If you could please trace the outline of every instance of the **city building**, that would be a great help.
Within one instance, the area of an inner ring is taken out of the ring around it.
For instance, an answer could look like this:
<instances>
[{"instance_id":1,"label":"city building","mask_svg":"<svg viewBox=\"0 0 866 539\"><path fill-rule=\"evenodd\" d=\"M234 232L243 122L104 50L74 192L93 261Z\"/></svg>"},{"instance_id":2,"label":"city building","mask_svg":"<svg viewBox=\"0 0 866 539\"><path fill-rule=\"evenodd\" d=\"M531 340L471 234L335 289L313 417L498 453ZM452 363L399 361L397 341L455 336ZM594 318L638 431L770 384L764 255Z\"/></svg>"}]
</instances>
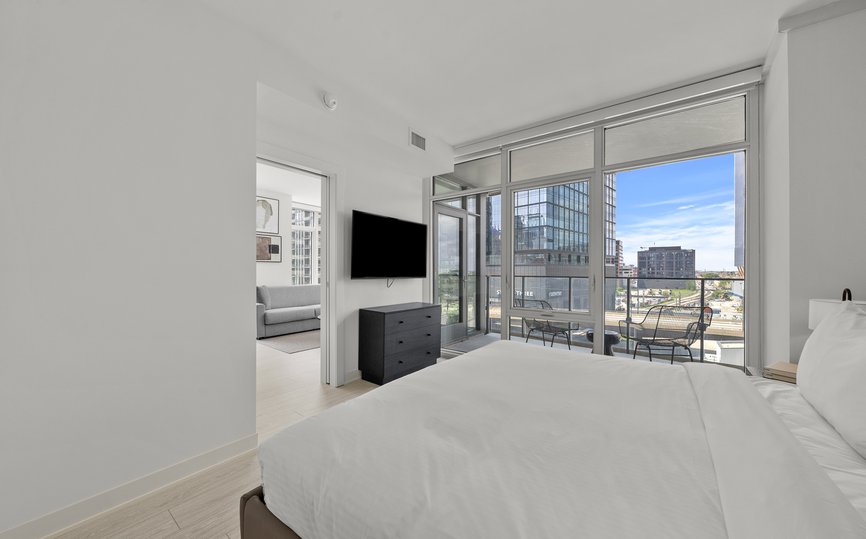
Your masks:
<instances>
[{"instance_id":1,"label":"city building","mask_svg":"<svg viewBox=\"0 0 866 539\"><path fill-rule=\"evenodd\" d=\"M515 193L514 222L514 238L515 296L519 298L545 300L555 309L589 310L589 237L588 182L580 181L555 186L524 190ZM500 264L501 248L500 233L501 225L498 221L499 197L489 197L488 201L487 274L492 276L501 275ZM606 184L606 223L608 232L615 234L615 181L611 174ZM605 259L607 276L616 276L617 259L615 238L607 238ZM605 295L605 304L611 307L614 303L615 289L611 288Z\"/></svg>"},{"instance_id":2,"label":"city building","mask_svg":"<svg viewBox=\"0 0 866 539\"><path fill-rule=\"evenodd\" d=\"M632 264L625 265L624 263L619 266L617 273L617 287L622 288L627 288L629 284L628 281L629 279L637 277L637 267Z\"/></svg>"},{"instance_id":3,"label":"city building","mask_svg":"<svg viewBox=\"0 0 866 539\"><path fill-rule=\"evenodd\" d=\"M292 209L291 250L291 268L292 284L298 285L311 284L316 284L320 282L321 251L321 241L320 211L310 208L296 207Z\"/></svg>"},{"instance_id":4,"label":"city building","mask_svg":"<svg viewBox=\"0 0 866 539\"><path fill-rule=\"evenodd\" d=\"M515 242L513 261L515 269L515 297L548 301L555 309L587 309L589 304L588 288L589 254L588 205L588 185L584 182L575 182L567 184L522 191L515 194L514 220ZM496 269L490 268L491 272L499 273Z\"/></svg>"},{"instance_id":5,"label":"city building","mask_svg":"<svg viewBox=\"0 0 866 539\"><path fill-rule=\"evenodd\" d=\"M672 278L695 279L695 249L683 249L679 246L663 246L661 247L651 247L645 250L638 251L638 286L642 288L685 288L688 284L686 280L681 281L663 280Z\"/></svg>"},{"instance_id":6,"label":"city building","mask_svg":"<svg viewBox=\"0 0 866 539\"><path fill-rule=\"evenodd\" d=\"M637 277L638 273L637 266L630 264L626 265L621 265L619 271L618 276L622 278L630 278Z\"/></svg>"},{"instance_id":7,"label":"city building","mask_svg":"<svg viewBox=\"0 0 866 539\"><path fill-rule=\"evenodd\" d=\"M604 195L605 208L604 212L605 218L605 259L606 273L609 277L617 275L617 269L621 263L622 247L621 243L616 238L616 174L605 174L605 191Z\"/></svg>"}]
</instances>

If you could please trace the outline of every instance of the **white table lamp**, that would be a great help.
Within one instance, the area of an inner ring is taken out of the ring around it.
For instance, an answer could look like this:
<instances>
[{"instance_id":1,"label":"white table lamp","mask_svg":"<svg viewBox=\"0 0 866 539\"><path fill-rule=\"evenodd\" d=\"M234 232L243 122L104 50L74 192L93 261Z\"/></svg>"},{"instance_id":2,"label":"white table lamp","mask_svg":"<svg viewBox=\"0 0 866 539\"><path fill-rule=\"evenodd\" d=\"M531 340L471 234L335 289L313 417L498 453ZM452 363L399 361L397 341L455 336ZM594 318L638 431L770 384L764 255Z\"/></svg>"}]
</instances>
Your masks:
<instances>
[{"instance_id":1,"label":"white table lamp","mask_svg":"<svg viewBox=\"0 0 866 539\"><path fill-rule=\"evenodd\" d=\"M837 299L811 299L809 302L809 315L808 328L814 330L825 317L839 310L843 300ZM851 300L851 293L849 289L843 290L843 299ZM854 301L853 303L857 305L866 306L866 301Z\"/></svg>"},{"instance_id":2,"label":"white table lamp","mask_svg":"<svg viewBox=\"0 0 866 539\"><path fill-rule=\"evenodd\" d=\"M821 299L811 299L809 302L809 313L808 328L813 331L823 319L830 314L839 310L841 304L841 300Z\"/></svg>"}]
</instances>

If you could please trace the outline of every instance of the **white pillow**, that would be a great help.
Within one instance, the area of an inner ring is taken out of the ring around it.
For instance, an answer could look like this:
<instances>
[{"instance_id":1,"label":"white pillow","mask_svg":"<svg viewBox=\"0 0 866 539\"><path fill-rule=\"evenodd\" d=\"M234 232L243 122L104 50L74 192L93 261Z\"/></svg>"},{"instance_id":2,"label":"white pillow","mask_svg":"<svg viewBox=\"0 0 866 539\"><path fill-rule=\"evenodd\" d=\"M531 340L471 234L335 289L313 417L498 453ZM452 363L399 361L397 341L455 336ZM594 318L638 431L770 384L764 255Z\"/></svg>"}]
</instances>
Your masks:
<instances>
[{"instance_id":1,"label":"white pillow","mask_svg":"<svg viewBox=\"0 0 866 539\"><path fill-rule=\"evenodd\" d=\"M860 455L866 458L866 313L850 301L841 303L838 311L824 318L808 339L801 354L797 374L797 384L803 396L840 434Z\"/></svg>"}]
</instances>

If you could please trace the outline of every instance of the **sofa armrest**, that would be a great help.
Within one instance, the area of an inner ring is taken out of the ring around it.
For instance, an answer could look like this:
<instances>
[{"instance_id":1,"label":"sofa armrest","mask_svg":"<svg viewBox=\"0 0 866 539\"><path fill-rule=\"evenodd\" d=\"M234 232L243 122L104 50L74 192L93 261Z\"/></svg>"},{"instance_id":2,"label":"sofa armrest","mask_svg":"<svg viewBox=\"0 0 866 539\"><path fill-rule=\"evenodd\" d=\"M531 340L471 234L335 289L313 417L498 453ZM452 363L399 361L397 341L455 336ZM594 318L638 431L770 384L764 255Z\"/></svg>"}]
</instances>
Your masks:
<instances>
[{"instance_id":1,"label":"sofa armrest","mask_svg":"<svg viewBox=\"0 0 866 539\"><path fill-rule=\"evenodd\" d=\"M265 337L264 317L265 309L265 305L262 303L256 303L256 338L259 339Z\"/></svg>"}]
</instances>

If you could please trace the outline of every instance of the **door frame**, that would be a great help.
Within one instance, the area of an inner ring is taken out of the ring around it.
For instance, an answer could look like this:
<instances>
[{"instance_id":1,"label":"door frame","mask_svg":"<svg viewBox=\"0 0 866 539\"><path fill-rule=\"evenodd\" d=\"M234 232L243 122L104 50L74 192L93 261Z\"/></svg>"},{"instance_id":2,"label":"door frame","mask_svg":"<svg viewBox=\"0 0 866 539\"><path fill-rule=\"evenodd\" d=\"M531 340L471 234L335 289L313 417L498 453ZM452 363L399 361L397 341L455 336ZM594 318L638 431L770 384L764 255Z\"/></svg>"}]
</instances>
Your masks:
<instances>
[{"instance_id":1,"label":"door frame","mask_svg":"<svg viewBox=\"0 0 866 539\"><path fill-rule=\"evenodd\" d=\"M426 302L433 303L437 302L435 253L433 251L437 244L438 238L433 226L436 220L434 214L436 203L457 198L472 197L481 197L478 201L477 213L466 212L468 218L478 218L476 259L477 269L476 315L478 322L478 333L489 334L488 320L489 316L488 308L489 298L486 252L487 238L487 221L488 215L485 197L501 195L499 183L495 186L469 189L437 195L433 194L434 177L426 177L424 183L423 209L424 223L428 225L428 243L431 247L428 259L428 275L433 276L425 280L422 298Z\"/></svg>"},{"instance_id":2,"label":"door frame","mask_svg":"<svg viewBox=\"0 0 866 539\"><path fill-rule=\"evenodd\" d=\"M339 353L336 309L337 289L337 229L337 174L326 170L334 170L327 164L280 147L257 141L256 162L263 162L269 165L291 169L316 175L321 178L321 206L320 225L322 229L321 239L322 259L320 266L321 305L320 362L320 382L337 387L344 385L346 379L344 354Z\"/></svg>"},{"instance_id":3,"label":"door frame","mask_svg":"<svg viewBox=\"0 0 866 539\"><path fill-rule=\"evenodd\" d=\"M468 276L468 229L467 224L469 216L467 210L454 208L441 204L434 204L433 211L433 235L434 239L433 274L433 293L435 301L439 299L439 283L438 278L439 256L439 214L458 219L460 224L459 237L460 235L459 287L458 296L460 304L460 321L456 324L452 324L447 326L441 325L443 346L466 338L468 334L468 307L466 293L467 288L466 283ZM447 333L455 332L446 339L446 328L455 328Z\"/></svg>"}]
</instances>

